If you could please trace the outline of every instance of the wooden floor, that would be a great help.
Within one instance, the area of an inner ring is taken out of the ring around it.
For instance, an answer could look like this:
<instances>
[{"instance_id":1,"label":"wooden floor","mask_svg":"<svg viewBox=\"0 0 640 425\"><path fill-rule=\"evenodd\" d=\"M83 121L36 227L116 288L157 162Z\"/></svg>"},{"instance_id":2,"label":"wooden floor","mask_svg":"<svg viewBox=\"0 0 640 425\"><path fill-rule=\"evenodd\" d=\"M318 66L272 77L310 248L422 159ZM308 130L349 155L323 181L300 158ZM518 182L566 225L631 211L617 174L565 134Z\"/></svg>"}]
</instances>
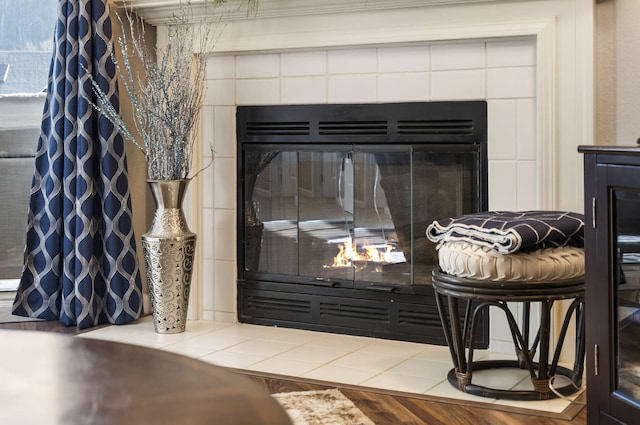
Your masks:
<instances>
[{"instance_id":1,"label":"wooden floor","mask_svg":"<svg viewBox=\"0 0 640 425\"><path fill-rule=\"evenodd\" d=\"M547 415L534 411L509 408L505 410L488 409L486 404L454 402L450 400L431 397L408 396L405 394L386 391L373 391L355 386L330 384L265 374L258 374L249 371L237 370L268 390L271 394L285 392L319 390L337 387L377 425L471 425L586 425L586 408L578 405L561 415ZM80 333L77 329L63 326L56 322L21 322L0 324L0 329L20 329L75 334ZM577 400L584 401L584 394Z\"/></svg>"},{"instance_id":2,"label":"wooden floor","mask_svg":"<svg viewBox=\"0 0 640 425\"><path fill-rule=\"evenodd\" d=\"M539 412L508 408L508 410L496 410L487 408L485 403L465 404L426 396L418 397L385 391L373 391L360 387L337 384L340 391L346 396L376 424L381 425L495 425L586 425L586 408L578 406L565 414L564 418L541 416ZM238 370L238 372L246 375L254 381L268 389L271 394L299 391L306 391L336 388L335 384L331 385L289 378ZM578 400L584 402L584 394Z\"/></svg>"}]
</instances>

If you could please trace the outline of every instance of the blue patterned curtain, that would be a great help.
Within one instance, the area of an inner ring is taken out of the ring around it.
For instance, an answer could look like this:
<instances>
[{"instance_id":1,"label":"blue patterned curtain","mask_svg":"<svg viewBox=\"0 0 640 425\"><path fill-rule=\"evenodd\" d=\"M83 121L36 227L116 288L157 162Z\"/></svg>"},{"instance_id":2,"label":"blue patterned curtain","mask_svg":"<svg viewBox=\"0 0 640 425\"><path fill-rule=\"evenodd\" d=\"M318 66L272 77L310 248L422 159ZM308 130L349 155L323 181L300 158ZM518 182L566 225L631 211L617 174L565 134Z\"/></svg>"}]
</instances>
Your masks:
<instances>
[{"instance_id":1,"label":"blue patterned curtain","mask_svg":"<svg viewBox=\"0 0 640 425\"><path fill-rule=\"evenodd\" d=\"M111 98L112 104L119 105L114 65L109 54L112 39L108 0L60 0L54 39L54 49L32 184L27 229L24 267L13 308L15 315L59 321L68 326L76 325L82 329L105 323L122 324L138 319L142 313L142 291L133 230L128 176L123 140L112 124L92 108L87 98L97 101L93 94L89 72Z\"/></svg>"}]
</instances>

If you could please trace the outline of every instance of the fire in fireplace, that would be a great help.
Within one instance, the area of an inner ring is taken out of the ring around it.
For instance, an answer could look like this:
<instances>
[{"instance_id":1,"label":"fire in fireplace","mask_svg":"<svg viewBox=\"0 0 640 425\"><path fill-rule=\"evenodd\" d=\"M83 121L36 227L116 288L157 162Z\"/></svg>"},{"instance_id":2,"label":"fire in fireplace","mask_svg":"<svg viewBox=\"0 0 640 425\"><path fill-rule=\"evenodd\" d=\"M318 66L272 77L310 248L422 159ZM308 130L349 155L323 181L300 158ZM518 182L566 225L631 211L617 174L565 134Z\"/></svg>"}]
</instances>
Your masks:
<instances>
[{"instance_id":1,"label":"fire in fireplace","mask_svg":"<svg viewBox=\"0 0 640 425\"><path fill-rule=\"evenodd\" d=\"M425 236L426 227L435 219L485 210L487 203L487 159L486 102L482 101L378 104L269 106L242 106L237 109L238 160L238 309L240 322L294 327L440 344L444 341L431 285L431 270L437 266L437 252ZM488 343L488 322L485 316L484 331L478 343Z\"/></svg>"}]
</instances>

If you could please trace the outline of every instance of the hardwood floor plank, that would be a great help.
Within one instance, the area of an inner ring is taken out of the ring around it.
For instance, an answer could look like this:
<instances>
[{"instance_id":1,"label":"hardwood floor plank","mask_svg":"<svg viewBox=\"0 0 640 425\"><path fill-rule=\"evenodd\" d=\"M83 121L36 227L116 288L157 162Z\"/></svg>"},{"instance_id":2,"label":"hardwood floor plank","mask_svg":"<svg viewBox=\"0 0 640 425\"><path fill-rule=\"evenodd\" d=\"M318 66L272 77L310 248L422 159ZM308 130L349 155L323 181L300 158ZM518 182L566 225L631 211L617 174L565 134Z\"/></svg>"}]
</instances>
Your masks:
<instances>
[{"instance_id":1,"label":"hardwood floor plank","mask_svg":"<svg viewBox=\"0 0 640 425\"><path fill-rule=\"evenodd\" d=\"M415 425L424 425L424 419L417 415L417 412L409 409L401 403L399 399L393 396L384 395L361 391L345 389L340 391L348 398L370 418L375 424L392 424Z\"/></svg>"},{"instance_id":2,"label":"hardwood floor plank","mask_svg":"<svg viewBox=\"0 0 640 425\"><path fill-rule=\"evenodd\" d=\"M378 425L393 425L397 424L410 425L531 425L586 425L586 409L584 405L577 405L560 414L502 406L498 409L484 403L457 401L426 396L410 396L390 393L350 385L322 383L306 380L234 369L236 372L244 374L269 390L272 394L280 392L321 390L331 388L337 388ZM584 394L577 399L584 402Z\"/></svg>"}]
</instances>

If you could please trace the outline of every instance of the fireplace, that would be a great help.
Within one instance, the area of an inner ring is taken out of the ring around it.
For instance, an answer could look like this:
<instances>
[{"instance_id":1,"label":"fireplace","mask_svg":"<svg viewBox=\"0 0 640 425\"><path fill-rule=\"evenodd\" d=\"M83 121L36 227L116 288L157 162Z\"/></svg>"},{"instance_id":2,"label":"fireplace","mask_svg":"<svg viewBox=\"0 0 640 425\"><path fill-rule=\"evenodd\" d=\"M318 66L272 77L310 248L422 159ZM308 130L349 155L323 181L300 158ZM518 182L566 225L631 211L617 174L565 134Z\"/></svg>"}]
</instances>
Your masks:
<instances>
[{"instance_id":1,"label":"fireplace","mask_svg":"<svg viewBox=\"0 0 640 425\"><path fill-rule=\"evenodd\" d=\"M487 107L485 101L371 104L243 106L237 108L238 172L238 317L241 322L292 327L440 344L445 344L431 286L431 270L437 266L437 252L425 236L426 227L435 219L487 209ZM476 342L488 345L488 335L486 330ZM488 317L481 326L488 330Z\"/></svg>"},{"instance_id":2,"label":"fireplace","mask_svg":"<svg viewBox=\"0 0 640 425\"><path fill-rule=\"evenodd\" d=\"M248 20L241 10L227 20L214 48L201 52L209 55L207 82L198 150L193 160L201 165L215 163L192 181L185 206L193 230L203 235L194 272L191 318L232 323L238 321L238 276L237 255L238 221L236 179L238 160L235 114L237 105L320 104L487 100L488 115L489 208L506 210L551 209L582 210L584 203L582 197L582 160L576 146L593 144L595 2L568 0L356 0L317 2L305 0L263 0L264 9ZM178 0L130 0L130 4L152 24L163 30L180 7ZM512 354L513 342L505 322L497 315L491 321L491 352Z\"/></svg>"}]
</instances>

